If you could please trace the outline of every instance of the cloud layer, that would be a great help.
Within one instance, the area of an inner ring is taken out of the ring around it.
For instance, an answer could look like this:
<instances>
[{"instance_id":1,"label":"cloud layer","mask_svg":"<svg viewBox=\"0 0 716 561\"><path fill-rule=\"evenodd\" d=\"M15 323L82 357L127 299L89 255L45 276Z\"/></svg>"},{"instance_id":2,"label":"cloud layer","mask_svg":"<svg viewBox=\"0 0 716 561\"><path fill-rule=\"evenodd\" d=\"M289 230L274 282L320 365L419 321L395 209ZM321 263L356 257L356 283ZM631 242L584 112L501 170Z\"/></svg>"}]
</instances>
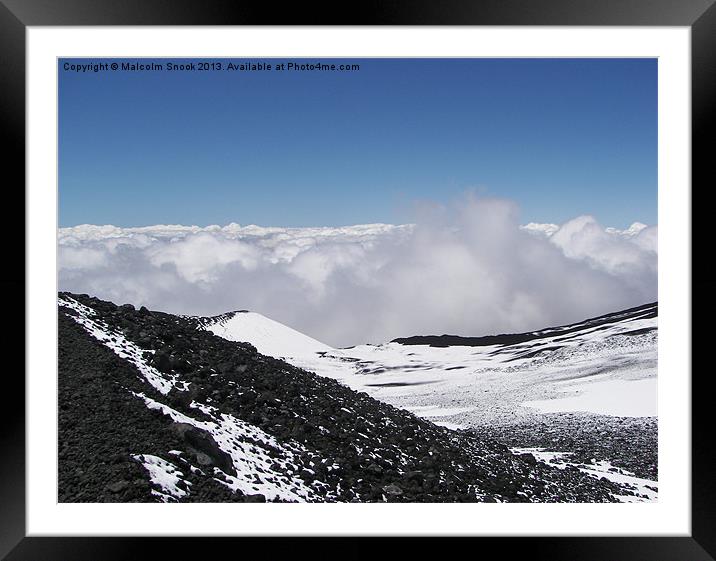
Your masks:
<instances>
[{"instance_id":1,"label":"cloud layer","mask_svg":"<svg viewBox=\"0 0 716 561\"><path fill-rule=\"evenodd\" d=\"M415 224L397 226L377 224L337 228L267 228L235 225L206 227L162 226L123 229L110 226L79 226L59 230L59 289L87 293L119 303L127 302L179 314L212 315L235 309L251 309L334 346L384 342L393 338L421 334L477 335L530 330L574 321L657 299L657 227L637 224L625 231L604 228L589 216L580 216L562 225L542 224L519 225L517 207L509 201L468 196L452 208L426 206Z\"/></svg>"}]
</instances>

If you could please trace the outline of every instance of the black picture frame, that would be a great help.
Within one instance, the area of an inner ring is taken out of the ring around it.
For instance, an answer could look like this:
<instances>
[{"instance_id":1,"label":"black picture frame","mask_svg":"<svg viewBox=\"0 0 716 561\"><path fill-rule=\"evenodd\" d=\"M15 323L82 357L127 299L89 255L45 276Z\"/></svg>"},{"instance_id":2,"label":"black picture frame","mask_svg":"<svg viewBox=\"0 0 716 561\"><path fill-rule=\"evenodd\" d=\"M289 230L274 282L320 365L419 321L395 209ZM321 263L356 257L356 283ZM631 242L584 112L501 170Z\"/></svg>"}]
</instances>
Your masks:
<instances>
[{"instance_id":1,"label":"black picture frame","mask_svg":"<svg viewBox=\"0 0 716 561\"><path fill-rule=\"evenodd\" d=\"M706 190L712 175L709 137L714 136L714 101L716 97L716 7L713 0L622 0L618 2L588 2L584 0L453 0L440 2L400 0L321 4L294 3L279 7L267 2L173 0L127 0L120 2L89 0L0 0L0 109L4 150L3 165L7 218L24 221L24 196L9 204L9 194L23 192L25 181L25 35L27 26L144 25L556 25L579 26L686 26L692 30L692 196ZM1 386L6 399L0 433L0 558L11 560L98 560L162 558L180 559L219 554L228 547L243 556L254 548L262 548L273 559L287 559L306 554L314 558L374 558L397 548L405 555L449 555L451 550L486 554L495 548L513 558L564 560L707 560L716 558L716 479L712 473L716 460L712 432L714 425L709 387L710 368L697 369L695 359L692 368L692 531L690 537L554 537L430 539L417 538L319 538L268 538L141 538L25 537L25 386L18 369L6 369ZM9 257L1 280L6 317L24 317L24 303L34 296L26 291L24 270L25 246L17 243L5 250ZM692 264L692 303L697 295L699 317L708 318L715 307L710 293L716 288L707 273L708 258L701 257ZM708 205L692 205L693 256L708 256ZM15 358L21 361L19 349L24 348L25 334L16 320L4 339L6 358L16 348ZM692 356L703 356L709 342L708 326L692 323ZM11 232L25 231L19 223Z\"/></svg>"}]
</instances>

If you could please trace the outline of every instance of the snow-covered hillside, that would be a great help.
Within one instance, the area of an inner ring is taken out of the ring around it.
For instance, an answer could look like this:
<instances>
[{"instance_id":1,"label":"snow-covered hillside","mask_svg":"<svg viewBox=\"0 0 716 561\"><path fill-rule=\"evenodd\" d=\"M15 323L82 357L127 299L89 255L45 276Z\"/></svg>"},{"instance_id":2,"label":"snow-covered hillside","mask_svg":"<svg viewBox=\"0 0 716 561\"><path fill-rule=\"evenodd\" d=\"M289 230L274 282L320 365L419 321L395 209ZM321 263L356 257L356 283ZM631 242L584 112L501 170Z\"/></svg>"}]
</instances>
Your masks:
<instances>
[{"instance_id":1,"label":"snow-covered hillside","mask_svg":"<svg viewBox=\"0 0 716 561\"><path fill-rule=\"evenodd\" d=\"M451 428L481 425L496 419L530 416L536 413L581 411L598 414L633 417L656 417L657 331L657 304L651 304L570 325L522 334L480 338L446 337L451 344L441 343L441 337L425 337L426 344L404 344L393 342L377 345L361 345L346 349L334 349L281 324L257 314L238 313L215 320L203 319L207 329L230 340L250 342L261 352L287 360L291 364L340 381L352 388ZM419 337L404 340L421 341ZM499 342L488 345L492 338ZM518 341L511 345L502 341Z\"/></svg>"},{"instance_id":2,"label":"snow-covered hillside","mask_svg":"<svg viewBox=\"0 0 716 561\"><path fill-rule=\"evenodd\" d=\"M261 353L278 358L290 357L297 358L313 358L319 353L326 353L334 349L298 331L255 312L242 311L222 315L215 318L206 318L204 325L207 330L230 341L249 342Z\"/></svg>"},{"instance_id":3,"label":"snow-covered hillside","mask_svg":"<svg viewBox=\"0 0 716 561\"><path fill-rule=\"evenodd\" d=\"M236 313L200 320L204 327L229 340L249 342L264 352L307 370L329 378L450 429L468 429L489 436L500 435L504 442L514 444L513 453L527 453L558 468L570 468L629 487L644 500L657 499L656 464L657 369L657 304L650 304L570 324L526 333L477 337L437 336L411 337L379 345L363 345L337 350L258 314ZM620 500L632 502L634 497L622 496Z\"/></svg>"}]
</instances>

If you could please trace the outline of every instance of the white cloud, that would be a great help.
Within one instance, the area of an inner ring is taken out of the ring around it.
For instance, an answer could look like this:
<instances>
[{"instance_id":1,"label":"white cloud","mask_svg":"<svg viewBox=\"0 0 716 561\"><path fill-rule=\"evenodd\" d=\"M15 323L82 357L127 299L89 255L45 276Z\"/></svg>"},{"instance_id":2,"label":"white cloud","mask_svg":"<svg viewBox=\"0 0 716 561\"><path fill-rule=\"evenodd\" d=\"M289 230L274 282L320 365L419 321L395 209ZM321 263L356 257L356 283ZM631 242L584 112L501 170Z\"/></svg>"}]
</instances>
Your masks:
<instances>
[{"instance_id":1,"label":"white cloud","mask_svg":"<svg viewBox=\"0 0 716 561\"><path fill-rule=\"evenodd\" d=\"M251 245L238 240L227 239L208 232L198 232L179 239L173 239L167 244L155 244L147 247L144 253L153 266L160 268L164 265L172 265L180 276L190 283L199 283L210 286L220 279L226 266L230 264L237 264L246 271L252 271L257 268L261 254L260 249Z\"/></svg>"},{"instance_id":2,"label":"white cloud","mask_svg":"<svg viewBox=\"0 0 716 561\"><path fill-rule=\"evenodd\" d=\"M123 229L110 226L79 226L59 230L60 289L88 293L120 303L128 302L174 313L211 315L234 309L252 309L334 346L384 341L401 336L448 333L470 335L538 329L657 300L657 228L637 224L625 231L602 228L593 217L581 216L560 226L532 224L520 227L516 206L507 200L467 197L451 208L427 207L416 224L397 226L379 224L337 228L266 228L234 225L206 227L163 226Z\"/></svg>"}]
</instances>

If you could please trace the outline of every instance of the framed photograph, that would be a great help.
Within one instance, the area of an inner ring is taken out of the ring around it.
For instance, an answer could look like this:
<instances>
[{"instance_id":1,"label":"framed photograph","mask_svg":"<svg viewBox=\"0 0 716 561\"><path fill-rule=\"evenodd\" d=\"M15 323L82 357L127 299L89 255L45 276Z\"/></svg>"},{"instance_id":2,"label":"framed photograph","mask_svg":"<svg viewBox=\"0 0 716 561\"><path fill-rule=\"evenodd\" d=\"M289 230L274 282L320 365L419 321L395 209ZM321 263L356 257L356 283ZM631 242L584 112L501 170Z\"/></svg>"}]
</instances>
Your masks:
<instances>
[{"instance_id":1,"label":"framed photograph","mask_svg":"<svg viewBox=\"0 0 716 561\"><path fill-rule=\"evenodd\" d=\"M453 2L448 6L376 4L345 22L324 11L325 22L240 4L116 6L78 2L66 10L35 2L2 5L3 132L10 141L7 165L25 186L25 277L5 279L9 317L25 316L25 377L7 381L6 458L1 554L8 559L120 559L161 555L192 557L213 547L275 547L284 557L323 548L313 537L362 559L387 542L427 555L444 551L444 537L459 537L541 559L713 559L716 549L708 375L693 366L693 352L709 328L692 326L692 259L702 239L692 217L692 184L706 181L714 89L716 9L708 1L679 4L628 1L615 13L572 1L531 4Z\"/></svg>"}]
</instances>

